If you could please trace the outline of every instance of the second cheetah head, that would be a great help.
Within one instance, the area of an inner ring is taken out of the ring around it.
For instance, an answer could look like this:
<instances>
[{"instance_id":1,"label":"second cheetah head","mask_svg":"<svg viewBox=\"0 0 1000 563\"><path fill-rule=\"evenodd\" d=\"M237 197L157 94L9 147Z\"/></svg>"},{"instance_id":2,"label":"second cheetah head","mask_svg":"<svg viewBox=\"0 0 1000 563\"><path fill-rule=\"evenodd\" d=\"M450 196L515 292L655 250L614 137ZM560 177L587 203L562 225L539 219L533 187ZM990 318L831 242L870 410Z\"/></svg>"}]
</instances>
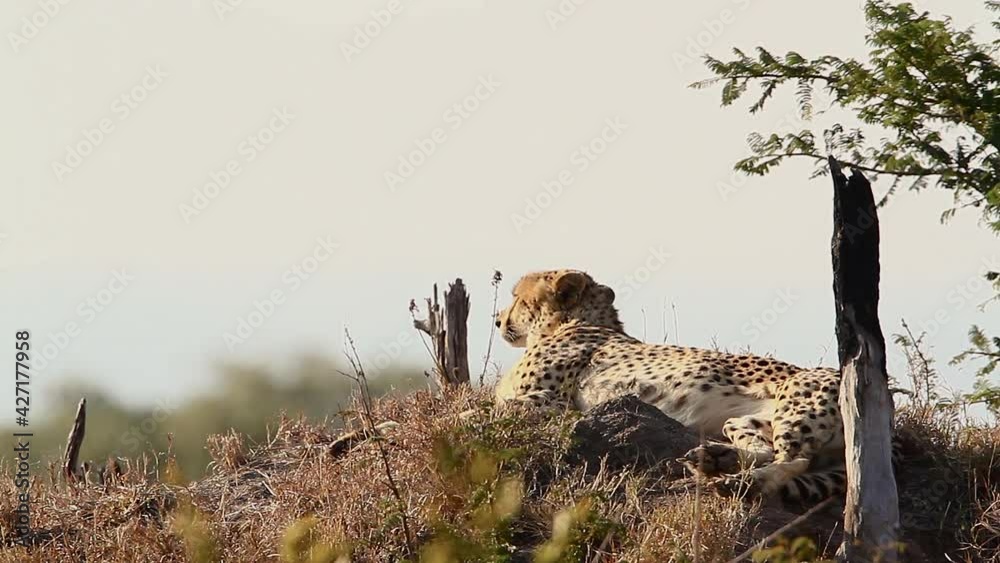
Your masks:
<instances>
[{"instance_id":1,"label":"second cheetah head","mask_svg":"<svg viewBox=\"0 0 1000 563\"><path fill-rule=\"evenodd\" d=\"M597 282L586 273L575 270L551 270L527 274L520 279L513 289L513 303L497 315L496 324L505 340L515 347L525 347L543 337L553 333L566 323L574 321L589 325L606 327L621 331L623 328L614 305L615 293L611 288Z\"/></svg>"}]
</instances>

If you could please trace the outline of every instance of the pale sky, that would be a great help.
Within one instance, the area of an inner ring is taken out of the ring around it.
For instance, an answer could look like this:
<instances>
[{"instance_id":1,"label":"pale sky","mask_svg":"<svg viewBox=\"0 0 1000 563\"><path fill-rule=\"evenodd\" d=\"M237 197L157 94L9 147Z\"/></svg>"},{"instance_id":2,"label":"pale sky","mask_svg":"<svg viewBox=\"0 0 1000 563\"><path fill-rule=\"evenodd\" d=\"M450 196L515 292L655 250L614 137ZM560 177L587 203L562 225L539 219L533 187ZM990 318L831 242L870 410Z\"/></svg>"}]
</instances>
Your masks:
<instances>
[{"instance_id":1,"label":"pale sky","mask_svg":"<svg viewBox=\"0 0 1000 563\"><path fill-rule=\"evenodd\" d=\"M579 267L618 289L620 308L629 333L662 340L664 315L673 342L671 303L676 307L681 344L744 347L806 365L836 362L830 273L831 189L829 178L807 180L811 163L790 163L763 179L735 176L731 165L747 153L746 134L783 128L795 116L790 91L779 92L770 110L751 118L745 104L722 110L717 89L694 91L686 85L709 75L696 57L764 44L774 52L864 57L862 2L717 0L696 3L469 0L70 2L48 17L34 0L9 0L1 4L4 129L0 141L0 266L4 288L0 336L29 329L34 349L55 352L35 369L35 400L42 403L51 384L71 378L89 381L132 403L184 397L210 388L219 361L266 361L280 372L304 351L340 357L344 326L350 327L366 361L427 367L426 353L413 337L407 303L428 294L431 284L463 277L472 292L470 361L479 367L489 333L492 271L503 271L502 304L518 275L536 269ZM991 294L979 276L988 265L1000 270L1000 242L967 211L942 227L937 219L951 199L944 192L901 193L882 212L882 318L886 335L899 331L899 318L925 329L949 384L967 388L973 372L944 365L964 345L969 324L1000 333L998 310L976 310ZM918 5L988 33L988 14L979 2L921 1ZM249 317L260 323L241 344L225 341ZM508 368L520 353L499 341L493 358Z\"/></svg>"}]
</instances>

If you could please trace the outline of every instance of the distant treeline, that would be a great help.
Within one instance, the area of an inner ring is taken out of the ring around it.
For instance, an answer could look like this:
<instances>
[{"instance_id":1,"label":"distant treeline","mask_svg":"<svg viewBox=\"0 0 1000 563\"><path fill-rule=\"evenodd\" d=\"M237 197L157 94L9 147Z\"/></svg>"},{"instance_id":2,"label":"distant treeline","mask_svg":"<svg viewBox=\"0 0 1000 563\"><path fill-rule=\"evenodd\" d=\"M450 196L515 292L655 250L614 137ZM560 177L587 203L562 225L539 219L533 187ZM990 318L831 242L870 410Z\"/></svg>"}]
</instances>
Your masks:
<instances>
[{"instance_id":1,"label":"distant treeline","mask_svg":"<svg viewBox=\"0 0 1000 563\"><path fill-rule=\"evenodd\" d=\"M45 464L60 458L80 397L87 397L86 435L80 458L102 464L111 456L135 459L145 454L157 457L162 465L168 446L168 435L172 435L171 449L185 478L196 478L204 475L210 458L205 446L208 435L226 433L232 429L249 437L252 442L266 439L269 425L273 426L282 412L292 417L304 415L315 420L328 419L332 428L343 423L336 414L349 405L357 384L337 372L343 367L320 357L304 357L289 370L279 373L267 367L243 364L221 366L218 386L211 393L177 404L157 400L151 407L138 408L125 405L105 392L81 383L68 384L62 388L46 410L51 416L33 421L30 429L34 434L31 443L32 458ZM375 395L426 387L427 379L418 369L384 370L370 381L371 392ZM3 452L12 452L11 428L0 428ZM40 476L45 473L37 465L32 474ZM6 465L10 462L10 455L0 454Z\"/></svg>"}]
</instances>

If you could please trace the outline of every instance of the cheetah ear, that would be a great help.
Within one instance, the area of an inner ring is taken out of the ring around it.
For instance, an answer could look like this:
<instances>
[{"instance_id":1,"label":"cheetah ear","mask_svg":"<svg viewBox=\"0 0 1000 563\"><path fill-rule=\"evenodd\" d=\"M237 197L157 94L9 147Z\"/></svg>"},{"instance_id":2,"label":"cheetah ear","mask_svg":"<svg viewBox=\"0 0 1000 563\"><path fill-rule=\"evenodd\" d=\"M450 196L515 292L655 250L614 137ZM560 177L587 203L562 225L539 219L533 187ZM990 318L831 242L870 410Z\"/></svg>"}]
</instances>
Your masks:
<instances>
[{"instance_id":1,"label":"cheetah ear","mask_svg":"<svg viewBox=\"0 0 1000 563\"><path fill-rule=\"evenodd\" d=\"M590 282L590 278L587 274L577 271L569 271L560 274L553 282L553 286L554 290L553 294L556 304L563 308L572 307L578 303Z\"/></svg>"},{"instance_id":2,"label":"cheetah ear","mask_svg":"<svg viewBox=\"0 0 1000 563\"><path fill-rule=\"evenodd\" d=\"M610 287L603 285L598 285L598 288L601 294L607 302L613 304L616 297L614 290Z\"/></svg>"}]
</instances>

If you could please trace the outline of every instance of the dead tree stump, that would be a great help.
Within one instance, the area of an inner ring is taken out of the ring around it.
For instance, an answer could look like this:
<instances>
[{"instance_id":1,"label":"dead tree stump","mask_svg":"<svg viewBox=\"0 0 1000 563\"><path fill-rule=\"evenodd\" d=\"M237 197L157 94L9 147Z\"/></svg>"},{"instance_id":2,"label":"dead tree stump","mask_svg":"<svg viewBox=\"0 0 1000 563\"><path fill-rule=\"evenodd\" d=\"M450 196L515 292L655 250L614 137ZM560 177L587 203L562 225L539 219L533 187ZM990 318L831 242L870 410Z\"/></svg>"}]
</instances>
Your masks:
<instances>
[{"instance_id":1,"label":"dead tree stump","mask_svg":"<svg viewBox=\"0 0 1000 563\"><path fill-rule=\"evenodd\" d=\"M427 307L427 317L423 319L414 318L414 327L427 334L430 339L435 363L434 376L439 388L464 384L469 385L470 377L468 358L467 325L470 302L463 281L458 277L444 294L444 306L443 311L438 300L438 287L434 284L432 297L425 299ZM410 311L415 315L416 306L411 300Z\"/></svg>"},{"instance_id":2,"label":"dead tree stump","mask_svg":"<svg viewBox=\"0 0 1000 563\"><path fill-rule=\"evenodd\" d=\"M67 482L71 483L80 479L84 475L79 466L79 455L84 437L86 424L86 399L82 398L79 402L75 417L74 422L68 435L63 464L63 474Z\"/></svg>"},{"instance_id":3,"label":"dead tree stump","mask_svg":"<svg viewBox=\"0 0 1000 563\"><path fill-rule=\"evenodd\" d=\"M838 553L842 560L852 563L872 562L893 563L897 560L897 540L899 524L897 492L891 461L891 432L893 413L893 400L888 387L885 344L878 317L879 281L880 276L878 219L870 182L856 169L848 180L834 157L829 157L829 164L834 184L834 231L832 241L832 254L838 347L842 379L840 399L846 445L847 493L844 521L844 541Z\"/></svg>"},{"instance_id":4,"label":"dead tree stump","mask_svg":"<svg viewBox=\"0 0 1000 563\"><path fill-rule=\"evenodd\" d=\"M445 317L446 335L444 365L446 376L450 384L463 384L468 385L470 381L470 375L468 357L468 344L467 323L470 301L462 280L458 277L454 283L450 285L444 296L445 304Z\"/></svg>"}]
</instances>

